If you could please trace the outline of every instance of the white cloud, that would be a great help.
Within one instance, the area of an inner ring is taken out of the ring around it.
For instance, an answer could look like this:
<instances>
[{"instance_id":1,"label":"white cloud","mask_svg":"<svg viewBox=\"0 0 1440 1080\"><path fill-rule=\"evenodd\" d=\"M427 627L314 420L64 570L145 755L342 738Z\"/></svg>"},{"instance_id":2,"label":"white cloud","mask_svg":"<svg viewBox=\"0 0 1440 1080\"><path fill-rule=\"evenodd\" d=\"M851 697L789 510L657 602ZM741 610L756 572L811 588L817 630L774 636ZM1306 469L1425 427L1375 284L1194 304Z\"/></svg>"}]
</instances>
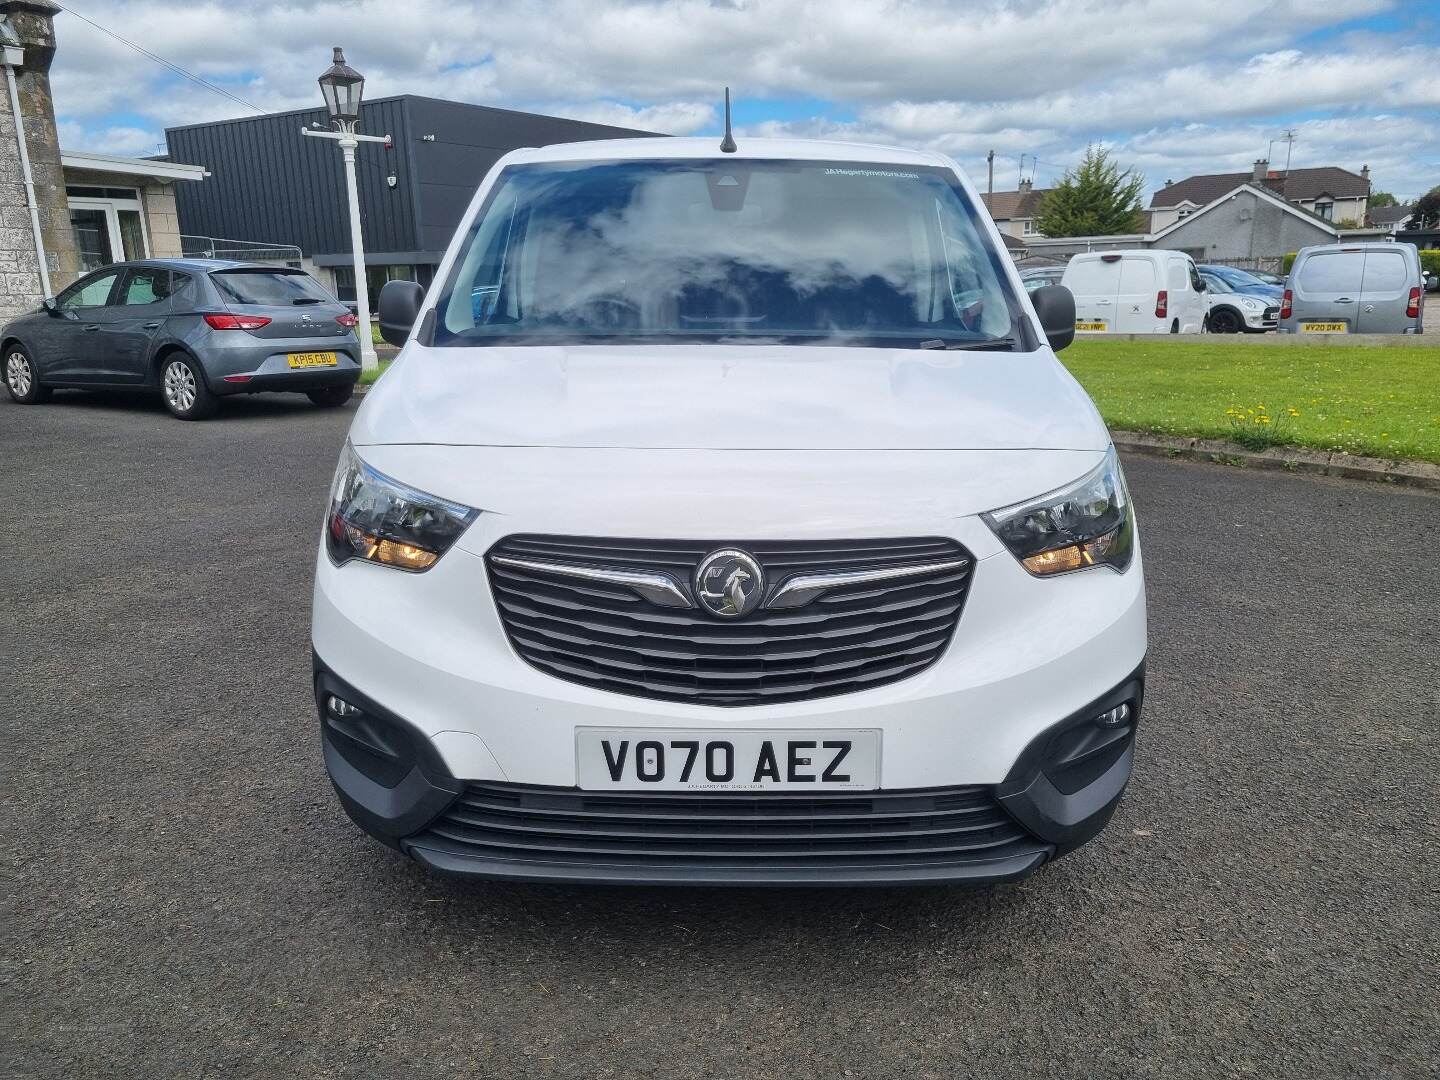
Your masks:
<instances>
[{"instance_id":1,"label":"white cloud","mask_svg":"<svg viewBox=\"0 0 1440 1080\"><path fill-rule=\"evenodd\" d=\"M753 130L922 145L952 154L974 169L992 147L998 155L997 182L1011 186L1020 153L1037 156L1042 181L1073 160L1092 139L1117 146L1158 185L1165 177L1247 167L1282 126L1298 126L1297 163L1371 164L1382 187L1421 191L1440 179L1440 43L1420 35L1353 31L1317 44L1308 35L1379 11L1413 13L1416 6L1393 0L1207 0L1202 9L1192 0L441 0L273 0L241 6L210 0L87 0L83 13L267 111L317 105L315 80L336 40L368 78L367 95L418 93L683 134L716 129L719 89L728 83L740 97L834 101L831 113L758 126ZM158 141L165 126L244 114L245 107L187 82L73 17L61 15L53 83L72 145L113 146Z\"/></svg>"}]
</instances>

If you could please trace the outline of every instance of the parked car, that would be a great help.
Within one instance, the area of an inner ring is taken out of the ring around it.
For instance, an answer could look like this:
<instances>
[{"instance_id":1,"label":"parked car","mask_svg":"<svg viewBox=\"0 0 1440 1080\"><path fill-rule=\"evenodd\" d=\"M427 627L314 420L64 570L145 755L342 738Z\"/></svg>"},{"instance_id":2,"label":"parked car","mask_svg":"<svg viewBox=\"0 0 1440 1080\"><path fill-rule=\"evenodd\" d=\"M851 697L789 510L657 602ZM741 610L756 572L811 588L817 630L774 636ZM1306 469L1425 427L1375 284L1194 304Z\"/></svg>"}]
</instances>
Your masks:
<instances>
[{"instance_id":1,"label":"parked car","mask_svg":"<svg viewBox=\"0 0 1440 1080\"><path fill-rule=\"evenodd\" d=\"M1207 305L1208 329L1215 333L1263 332L1276 329L1279 310L1278 299L1263 295L1250 295L1238 291L1225 279L1202 269L1200 274L1207 287L1205 294Z\"/></svg>"},{"instance_id":2,"label":"parked car","mask_svg":"<svg viewBox=\"0 0 1440 1080\"><path fill-rule=\"evenodd\" d=\"M1261 282L1265 284L1271 285L1279 288L1283 291L1286 279L1284 275L1256 269L1245 271Z\"/></svg>"},{"instance_id":3,"label":"parked car","mask_svg":"<svg viewBox=\"0 0 1440 1080\"><path fill-rule=\"evenodd\" d=\"M1283 293L1283 284L1273 284L1266 282L1250 271L1216 264L1200 264L1196 267L1208 284L1212 277L1225 281L1229 291L1272 299L1278 302Z\"/></svg>"},{"instance_id":4,"label":"parked car","mask_svg":"<svg viewBox=\"0 0 1440 1080\"><path fill-rule=\"evenodd\" d=\"M1201 333L1206 319L1205 287L1190 256L1182 252L1158 249L1075 254L1066 267L1061 283L1074 295L1077 313L1076 330L1081 333L1133 333L1138 334Z\"/></svg>"},{"instance_id":5,"label":"parked car","mask_svg":"<svg viewBox=\"0 0 1440 1080\"><path fill-rule=\"evenodd\" d=\"M426 293L415 283L389 282L378 301L383 335L404 349L358 410L337 472L316 564L312 642L325 760L342 804L361 827L431 868L479 877L626 883L793 885L1016 880L1094 836L1111 815L1129 777L1144 685L1145 604L1139 545L1125 480L1099 413L1054 356L1074 338L1074 306L1066 289L1048 286L1027 297L974 188L942 154L796 140L665 139L560 144L506 154L485 177Z\"/></svg>"},{"instance_id":6,"label":"parked car","mask_svg":"<svg viewBox=\"0 0 1440 1080\"><path fill-rule=\"evenodd\" d=\"M1060 284L1064 273L1064 266L1055 266L1029 269L1022 271L1020 275L1022 284L1028 293L1032 293L1042 287Z\"/></svg>"},{"instance_id":7,"label":"parked car","mask_svg":"<svg viewBox=\"0 0 1440 1080\"><path fill-rule=\"evenodd\" d=\"M1280 333L1422 334L1424 295L1418 252L1412 244L1388 242L1317 245L1300 249L1291 270L1281 304L1279 327Z\"/></svg>"},{"instance_id":8,"label":"parked car","mask_svg":"<svg viewBox=\"0 0 1440 1080\"><path fill-rule=\"evenodd\" d=\"M159 392L171 413L184 420L198 420L213 414L221 396L264 391L300 391L321 407L339 406L350 398L360 373L356 317L307 273L282 267L221 260L183 259L127 262L108 266L81 278L35 312L17 318L0 329L0 355L5 356L5 383L12 400L28 404L47 400L54 389L144 389Z\"/></svg>"}]
</instances>

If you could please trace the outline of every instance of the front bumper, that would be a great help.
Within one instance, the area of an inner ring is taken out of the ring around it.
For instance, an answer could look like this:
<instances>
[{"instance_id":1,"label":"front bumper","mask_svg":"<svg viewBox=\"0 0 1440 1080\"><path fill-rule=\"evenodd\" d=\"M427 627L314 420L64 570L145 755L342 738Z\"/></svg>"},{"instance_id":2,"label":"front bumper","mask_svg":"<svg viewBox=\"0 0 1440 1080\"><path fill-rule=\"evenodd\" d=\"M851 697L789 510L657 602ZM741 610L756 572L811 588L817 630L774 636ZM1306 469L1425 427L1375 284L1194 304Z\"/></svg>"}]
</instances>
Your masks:
<instances>
[{"instance_id":1,"label":"front bumper","mask_svg":"<svg viewBox=\"0 0 1440 1080\"><path fill-rule=\"evenodd\" d=\"M339 678L316 657L314 681L325 764L349 817L372 836L442 873L498 880L603 884L789 886L999 883L1018 880L1096 836L1109 821L1130 778L1144 689L1143 663L1123 682L1030 740L1002 784L811 795L609 792L457 779L425 734ZM1125 723L1101 728L1094 718L1121 704L1130 707ZM329 704L336 696L361 712L342 717Z\"/></svg>"}]
</instances>

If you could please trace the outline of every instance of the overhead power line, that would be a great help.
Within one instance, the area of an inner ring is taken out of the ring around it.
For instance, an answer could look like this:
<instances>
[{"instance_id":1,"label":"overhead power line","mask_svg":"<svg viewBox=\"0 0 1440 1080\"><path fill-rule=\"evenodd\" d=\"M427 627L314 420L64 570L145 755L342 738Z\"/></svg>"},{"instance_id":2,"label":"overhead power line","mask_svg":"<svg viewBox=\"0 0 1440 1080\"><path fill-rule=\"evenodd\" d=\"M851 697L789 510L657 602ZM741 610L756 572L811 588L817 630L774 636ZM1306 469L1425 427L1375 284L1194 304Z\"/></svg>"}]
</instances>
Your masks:
<instances>
[{"instance_id":1,"label":"overhead power line","mask_svg":"<svg viewBox=\"0 0 1440 1080\"><path fill-rule=\"evenodd\" d=\"M263 115L264 111L254 104L186 69L150 51L101 24L93 20L65 4L58 4L61 9L121 43L181 76L191 81L258 113Z\"/></svg>"},{"instance_id":2,"label":"overhead power line","mask_svg":"<svg viewBox=\"0 0 1440 1080\"><path fill-rule=\"evenodd\" d=\"M262 116L268 115L265 110L234 93L205 79L201 76L153 52L57 0L57 5L64 11L167 69ZM357 162L374 169L377 175L387 179L387 175L375 161L357 156Z\"/></svg>"}]
</instances>

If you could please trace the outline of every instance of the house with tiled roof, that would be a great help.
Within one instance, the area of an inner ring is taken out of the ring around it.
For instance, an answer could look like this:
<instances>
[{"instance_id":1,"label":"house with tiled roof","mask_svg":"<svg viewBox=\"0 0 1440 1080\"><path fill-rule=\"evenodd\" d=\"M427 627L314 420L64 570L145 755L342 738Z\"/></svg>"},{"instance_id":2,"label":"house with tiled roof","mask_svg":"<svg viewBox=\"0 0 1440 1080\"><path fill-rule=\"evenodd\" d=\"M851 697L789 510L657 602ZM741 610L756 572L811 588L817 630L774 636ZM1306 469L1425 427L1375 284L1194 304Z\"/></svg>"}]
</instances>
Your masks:
<instances>
[{"instance_id":1,"label":"house with tiled roof","mask_svg":"<svg viewBox=\"0 0 1440 1080\"><path fill-rule=\"evenodd\" d=\"M1371 186L1368 166L1363 166L1358 174L1337 166L1273 170L1266 159L1254 161L1251 172L1195 175L1180 181L1169 181L1152 196L1150 231L1157 233L1195 213L1245 183L1263 188L1317 217L1330 222L1364 222Z\"/></svg>"},{"instance_id":2,"label":"house with tiled roof","mask_svg":"<svg viewBox=\"0 0 1440 1080\"><path fill-rule=\"evenodd\" d=\"M1370 209L1368 217L1368 224L1374 227L1383 229L1387 232L1393 234L1407 227L1415 207L1414 202L1386 207L1378 207Z\"/></svg>"},{"instance_id":3,"label":"house with tiled roof","mask_svg":"<svg viewBox=\"0 0 1440 1080\"><path fill-rule=\"evenodd\" d=\"M982 200L1002 235L1024 240L1041 236L1035 225L1044 198L1050 189L1034 189L1032 181L1022 179L1016 191L1000 191L981 195Z\"/></svg>"}]
</instances>

